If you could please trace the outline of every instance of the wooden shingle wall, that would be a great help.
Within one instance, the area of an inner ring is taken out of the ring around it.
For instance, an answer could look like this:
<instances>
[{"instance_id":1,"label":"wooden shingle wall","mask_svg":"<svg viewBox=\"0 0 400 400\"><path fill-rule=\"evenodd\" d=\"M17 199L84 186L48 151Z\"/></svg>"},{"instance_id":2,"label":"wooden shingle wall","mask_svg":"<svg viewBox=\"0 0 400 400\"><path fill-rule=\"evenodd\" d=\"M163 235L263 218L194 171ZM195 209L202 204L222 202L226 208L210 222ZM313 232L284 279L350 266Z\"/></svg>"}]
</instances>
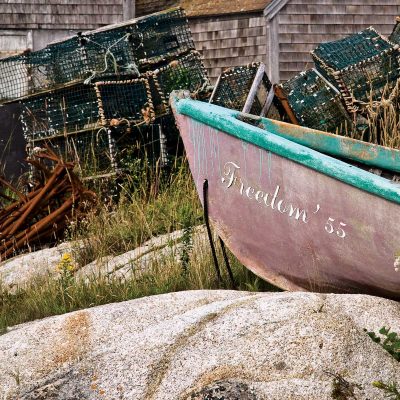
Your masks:
<instances>
[{"instance_id":1,"label":"wooden shingle wall","mask_svg":"<svg viewBox=\"0 0 400 400\"><path fill-rule=\"evenodd\" d=\"M204 62L212 82L215 82L220 73L228 67L246 64L255 61L266 61L266 45L265 20L261 12L256 14L236 15L229 15L221 17L190 18L189 23L197 50L201 53L204 58Z\"/></svg>"},{"instance_id":2,"label":"wooden shingle wall","mask_svg":"<svg viewBox=\"0 0 400 400\"><path fill-rule=\"evenodd\" d=\"M280 80L287 80L295 74L312 66L312 59L309 52L320 43L335 40L373 25L379 32L386 35L390 34L393 28L395 17L400 14L400 0L290 0L286 6L282 8L277 16L279 29L279 46L280 54L279 58Z\"/></svg>"},{"instance_id":3,"label":"wooden shingle wall","mask_svg":"<svg viewBox=\"0 0 400 400\"><path fill-rule=\"evenodd\" d=\"M97 27L118 22L122 20L123 11L122 0L0 0L0 29L37 29L70 30L88 30L97 28Z\"/></svg>"}]
</instances>

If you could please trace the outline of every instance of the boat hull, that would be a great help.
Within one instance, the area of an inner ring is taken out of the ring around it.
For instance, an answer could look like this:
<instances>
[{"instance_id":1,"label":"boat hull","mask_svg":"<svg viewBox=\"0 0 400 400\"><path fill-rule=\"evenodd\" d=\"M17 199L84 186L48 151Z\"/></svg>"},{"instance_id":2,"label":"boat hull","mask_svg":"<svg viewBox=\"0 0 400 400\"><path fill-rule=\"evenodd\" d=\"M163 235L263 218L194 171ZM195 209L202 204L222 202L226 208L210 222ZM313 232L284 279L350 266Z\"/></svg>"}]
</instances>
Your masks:
<instances>
[{"instance_id":1,"label":"boat hull","mask_svg":"<svg viewBox=\"0 0 400 400\"><path fill-rule=\"evenodd\" d=\"M400 243L397 215L400 209L398 204L345 183L320 172L198 121L188 116L176 113L177 123L182 136L193 177L201 200L203 183L207 178L209 189L209 215L217 232L232 252L245 266L264 279L286 290L303 290L346 293L367 293L396 299L400 298L400 272L396 271L399 263Z\"/></svg>"}]
</instances>

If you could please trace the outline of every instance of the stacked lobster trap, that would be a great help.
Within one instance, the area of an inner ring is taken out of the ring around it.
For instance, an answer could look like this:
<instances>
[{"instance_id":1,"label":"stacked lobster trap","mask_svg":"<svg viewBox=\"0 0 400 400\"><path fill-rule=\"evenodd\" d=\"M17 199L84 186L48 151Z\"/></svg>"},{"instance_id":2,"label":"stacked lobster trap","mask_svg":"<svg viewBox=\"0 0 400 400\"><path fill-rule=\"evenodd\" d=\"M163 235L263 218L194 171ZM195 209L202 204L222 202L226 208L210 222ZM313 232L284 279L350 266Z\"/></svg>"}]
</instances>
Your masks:
<instances>
[{"instance_id":1,"label":"stacked lobster trap","mask_svg":"<svg viewBox=\"0 0 400 400\"><path fill-rule=\"evenodd\" d=\"M390 106L397 109L399 105L400 61L400 29L399 18L390 38L383 37L375 29L370 28L336 41L321 44L311 53L316 68L303 72L280 85L298 123L304 126L334 133L351 136L360 139L379 142L379 135L371 133L370 121L379 119L383 107Z\"/></svg>"},{"instance_id":2,"label":"stacked lobster trap","mask_svg":"<svg viewBox=\"0 0 400 400\"><path fill-rule=\"evenodd\" d=\"M246 103L248 100L248 95L251 91L254 83L258 84L258 93L256 93L249 109L245 111L251 114L260 115L262 111L264 103L268 94L272 87L272 85L266 73L264 64L256 62L247 65L232 67L227 69L220 75L214 90L209 101L214 104L241 111L245 108ZM256 83L257 75L259 76L259 82Z\"/></svg>"},{"instance_id":3,"label":"stacked lobster trap","mask_svg":"<svg viewBox=\"0 0 400 400\"><path fill-rule=\"evenodd\" d=\"M99 175L117 172L120 155L127 143L136 143L150 136L158 145L154 157L161 157L165 163L168 159L168 139L173 142L177 140L162 129L164 120L170 115L168 103L170 92L175 89L187 89L201 96L209 86L207 74L200 57L195 48L185 14L182 9L176 8L126 22L78 34L65 40L53 43L41 50L7 58L0 60L0 104L19 102L23 108L21 117L29 154L48 144L65 159L77 161L80 165L91 166L84 171L88 175ZM154 139L155 126L158 131L158 139ZM177 134L171 123L172 136Z\"/></svg>"},{"instance_id":4,"label":"stacked lobster trap","mask_svg":"<svg viewBox=\"0 0 400 400\"><path fill-rule=\"evenodd\" d=\"M353 123L341 100L341 96L339 91L334 86L329 84L314 68L301 73L297 76L283 83L282 88L286 91L287 98L299 124L303 126L312 127L316 129L335 133L347 129L353 130Z\"/></svg>"}]
</instances>

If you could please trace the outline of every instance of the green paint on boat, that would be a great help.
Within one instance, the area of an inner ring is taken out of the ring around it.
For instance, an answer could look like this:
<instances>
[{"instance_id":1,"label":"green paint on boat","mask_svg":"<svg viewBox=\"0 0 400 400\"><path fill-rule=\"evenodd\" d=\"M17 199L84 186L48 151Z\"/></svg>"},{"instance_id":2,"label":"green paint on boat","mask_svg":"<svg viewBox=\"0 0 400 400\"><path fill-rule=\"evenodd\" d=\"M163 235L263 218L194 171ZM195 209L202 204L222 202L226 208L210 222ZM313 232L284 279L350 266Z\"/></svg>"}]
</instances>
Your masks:
<instances>
[{"instance_id":1,"label":"green paint on boat","mask_svg":"<svg viewBox=\"0 0 400 400\"><path fill-rule=\"evenodd\" d=\"M186 115L202 123L227 133L237 138L256 145L268 151L306 166L326 175L400 205L400 185L374 174L370 173L359 168L321 153L303 145L287 139L277 134L277 129L271 129L274 125L271 120L264 120L270 122L262 129L241 121L237 117L242 113L206 103L187 99L180 99L172 96L172 106L178 114ZM302 130L304 128L296 127L296 129Z\"/></svg>"},{"instance_id":2,"label":"green paint on boat","mask_svg":"<svg viewBox=\"0 0 400 400\"><path fill-rule=\"evenodd\" d=\"M400 152L399 150L377 145L346 137L302 127L282 122L275 121L264 118L259 118L259 120L265 130L318 151L335 156L349 159L371 166L396 172L400 172Z\"/></svg>"}]
</instances>

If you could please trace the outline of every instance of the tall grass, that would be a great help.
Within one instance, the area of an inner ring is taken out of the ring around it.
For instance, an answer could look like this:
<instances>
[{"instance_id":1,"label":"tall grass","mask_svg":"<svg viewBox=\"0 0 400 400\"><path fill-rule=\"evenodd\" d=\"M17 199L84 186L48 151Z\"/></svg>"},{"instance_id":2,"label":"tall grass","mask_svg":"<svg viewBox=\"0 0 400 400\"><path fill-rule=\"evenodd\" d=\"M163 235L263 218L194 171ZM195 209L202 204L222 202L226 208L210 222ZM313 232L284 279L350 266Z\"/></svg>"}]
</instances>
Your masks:
<instances>
[{"instance_id":1,"label":"tall grass","mask_svg":"<svg viewBox=\"0 0 400 400\"><path fill-rule=\"evenodd\" d=\"M389 85L386 85L381 94L379 101L374 98L374 91L372 87L369 95L369 99L368 103L363 103L362 106L363 113L355 115L357 125L359 129L350 130L347 126L345 130L345 135L358 140L362 140L371 143L380 145L391 148L400 149L400 100L399 102L400 80L391 91Z\"/></svg>"},{"instance_id":2,"label":"tall grass","mask_svg":"<svg viewBox=\"0 0 400 400\"><path fill-rule=\"evenodd\" d=\"M119 185L120 197L116 204L109 202L103 203L75 228L72 228L69 235L71 239L80 243L75 249L74 256L80 266L84 266L95 259L110 255L117 255L133 249L152 237L202 223L202 209L187 164L186 160L178 160L170 172L160 171L158 167L152 168L146 160L136 160L131 165L123 180L119 183L112 182L108 185Z\"/></svg>"},{"instance_id":3,"label":"tall grass","mask_svg":"<svg viewBox=\"0 0 400 400\"><path fill-rule=\"evenodd\" d=\"M133 274L127 279L102 276L93 276L88 279L78 279L66 271L56 278L49 276L35 278L29 284L11 291L0 285L0 333L10 326L40 318L104 304L175 291L201 289L217 289L232 288L225 269L223 269L223 282L218 282L208 241L193 242L193 232L192 227L202 223L202 209L185 159L177 162L169 173L162 172L155 168L150 168L147 162L134 162L128 175L119 185L121 194L117 204L103 203L78 226L73 225L68 235L79 244L74 247L73 257L78 267L82 267L92 261L106 256L120 254L133 249L152 237L165 233L183 229L182 245L178 253L162 259L156 257L144 273ZM268 291L277 289L261 280L240 264L233 254L228 254L237 285L236 290ZM222 254L218 251L219 266L224 266Z\"/></svg>"},{"instance_id":4,"label":"tall grass","mask_svg":"<svg viewBox=\"0 0 400 400\"><path fill-rule=\"evenodd\" d=\"M94 276L89 279L76 279L72 277L61 276L58 280L51 277L39 277L35 279L27 286L12 292L0 287L0 332L4 332L8 327L21 323L49 316L56 315L100 305L134 299L146 296L185 290L208 289L232 289L225 269L223 269L222 282L218 282L214 268L208 243L204 243L192 252L186 267L174 257L170 257L154 262L144 274L133 275L128 279L110 278L103 276ZM240 264L231 254L230 261L237 285L236 289L251 291L269 291L277 289L261 280ZM218 253L219 263L223 266L223 257Z\"/></svg>"}]
</instances>

